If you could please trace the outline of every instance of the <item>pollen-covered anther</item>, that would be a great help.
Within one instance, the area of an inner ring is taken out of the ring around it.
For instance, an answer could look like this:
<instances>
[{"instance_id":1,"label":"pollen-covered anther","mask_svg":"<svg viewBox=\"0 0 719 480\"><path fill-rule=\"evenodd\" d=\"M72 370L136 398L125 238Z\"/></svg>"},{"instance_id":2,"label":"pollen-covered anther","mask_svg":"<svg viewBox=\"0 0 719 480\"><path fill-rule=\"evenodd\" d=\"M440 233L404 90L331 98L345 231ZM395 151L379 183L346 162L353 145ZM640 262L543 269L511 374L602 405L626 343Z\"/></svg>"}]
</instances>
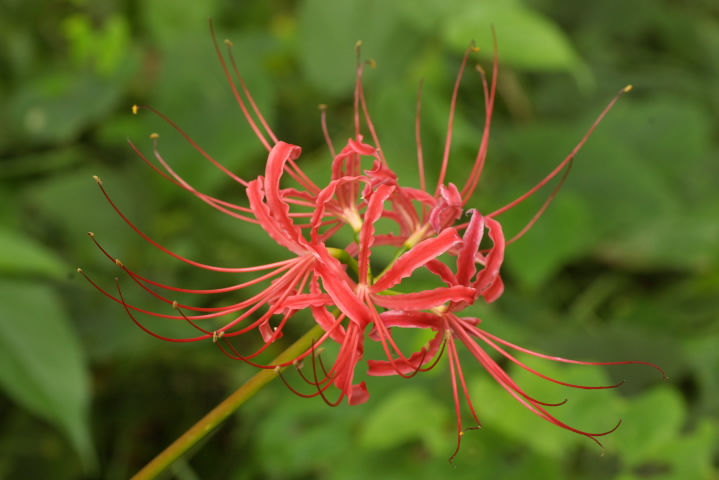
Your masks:
<instances>
[{"instance_id":1,"label":"pollen-covered anther","mask_svg":"<svg viewBox=\"0 0 719 480\"><path fill-rule=\"evenodd\" d=\"M83 270L81 268L77 268L77 272L81 274L83 274Z\"/></svg>"},{"instance_id":2,"label":"pollen-covered anther","mask_svg":"<svg viewBox=\"0 0 719 480\"><path fill-rule=\"evenodd\" d=\"M478 47L474 45L473 44L470 48L471 51L475 53L481 51L480 47Z\"/></svg>"},{"instance_id":3,"label":"pollen-covered anther","mask_svg":"<svg viewBox=\"0 0 719 480\"><path fill-rule=\"evenodd\" d=\"M101 187L103 183L99 176L94 175L93 178Z\"/></svg>"},{"instance_id":4,"label":"pollen-covered anther","mask_svg":"<svg viewBox=\"0 0 719 480\"><path fill-rule=\"evenodd\" d=\"M213 343L217 343L225 334L225 331L214 331L212 335L212 339Z\"/></svg>"},{"instance_id":5,"label":"pollen-covered anther","mask_svg":"<svg viewBox=\"0 0 719 480\"><path fill-rule=\"evenodd\" d=\"M154 133L150 134L150 139L151 139L155 140L159 138L161 136L157 133Z\"/></svg>"},{"instance_id":6,"label":"pollen-covered anther","mask_svg":"<svg viewBox=\"0 0 719 480\"><path fill-rule=\"evenodd\" d=\"M177 301L175 300L174 302L173 300L172 307L174 310L178 310L178 305L179 305Z\"/></svg>"},{"instance_id":7,"label":"pollen-covered anther","mask_svg":"<svg viewBox=\"0 0 719 480\"><path fill-rule=\"evenodd\" d=\"M630 84L625 87L624 86L623 92L625 93L629 92L633 89L633 85Z\"/></svg>"},{"instance_id":8,"label":"pollen-covered anther","mask_svg":"<svg viewBox=\"0 0 719 480\"><path fill-rule=\"evenodd\" d=\"M94 236L96 235L92 232L88 232L87 235L92 238L96 237Z\"/></svg>"},{"instance_id":9,"label":"pollen-covered anther","mask_svg":"<svg viewBox=\"0 0 719 480\"><path fill-rule=\"evenodd\" d=\"M232 41L228 39L225 39L224 42L228 47L233 47L234 45Z\"/></svg>"},{"instance_id":10,"label":"pollen-covered anther","mask_svg":"<svg viewBox=\"0 0 719 480\"><path fill-rule=\"evenodd\" d=\"M369 66L373 69L376 69L377 67L377 63L375 59L369 59L368 62Z\"/></svg>"},{"instance_id":11,"label":"pollen-covered anther","mask_svg":"<svg viewBox=\"0 0 719 480\"><path fill-rule=\"evenodd\" d=\"M326 108L328 108L326 104L321 104L318 106L319 110L324 111L328 109Z\"/></svg>"},{"instance_id":12,"label":"pollen-covered anther","mask_svg":"<svg viewBox=\"0 0 719 480\"><path fill-rule=\"evenodd\" d=\"M137 115L139 110L139 106L135 104L135 105L132 106L132 113L135 115Z\"/></svg>"},{"instance_id":13,"label":"pollen-covered anther","mask_svg":"<svg viewBox=\"0 0 719 480\"><path fill-rule=\"evenodd\" d=\"M123 262L119 259L115 259L115 261L116 265L122 268L124 268L124 266Z\"/></svg>"},{"instance_id":14,"label":"pollen-covered anther","mask_svg":"<svg viewBox=\"0 0 719 480\"><path fill-rule=\"evenodd\" d=\"M279 366L275 366L274 370L279 376L281 373L281 367Z\"/></svg>"}]
</instances>

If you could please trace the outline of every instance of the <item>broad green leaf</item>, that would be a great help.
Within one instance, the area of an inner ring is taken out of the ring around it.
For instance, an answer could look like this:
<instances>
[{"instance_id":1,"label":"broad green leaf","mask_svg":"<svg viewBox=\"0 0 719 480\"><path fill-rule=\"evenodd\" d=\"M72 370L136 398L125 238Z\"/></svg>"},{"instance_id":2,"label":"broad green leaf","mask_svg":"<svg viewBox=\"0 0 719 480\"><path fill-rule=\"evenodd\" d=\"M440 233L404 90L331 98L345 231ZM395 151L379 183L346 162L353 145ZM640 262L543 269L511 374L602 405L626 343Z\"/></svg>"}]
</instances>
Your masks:
<instances>
[{"instance_id":1,"label":"broad green leaf","mask_svg":"<svg viewBox=\"0 0 719 480\"><path fill-rule=\"evenodd\" d=\"M360 446L369 449L386 449L399 446L408 442L421 440L433 451L439 453L447 450L447 438L440 434L447 420L446 415L447 409L425 392L416 388L406 387L395 392L383 400L363 422L359 437Z\"/></svg>"},{"instance_id":2,"label":"broad green leaf","mask_svg":"<svg viewBox=\"0 0 719 480\"><path fill-rule=\"evenodd\" d=\"M209 30L206 19L211 17L216 10L215 1L211 0L186 4L182 4L168 0L158 0L144 4L141 10L143 14L143 19L149 32L164 46L170 45L183 35L189 32L206 32L209 39ZM196 59L188 55L188 59Z\"/></svg>"},{"instance_id":3,"label":"broad green leaf","mask_svg":"<svg viewBox=\"0 0 719 480\"><path fill-rule=\"evenodd\" d=\"M322 0L304 0L301 4L299 12L299 61L311 83L331 95L345 94L352 90L356 76L356 61L355 46L358 41L363 41L362 57L375 59L378 65L384 71L395 69L408 61L412 46L405 33L397 28L398 15L392 2L377 0L352 0L346 1Z\"/></svg>"},{"instance_id":4,"label":"broad green leaf","mask_svg":"<svg viewBox=\"0 0 719 480\"><path fill-rule=\"evenodd\" d=\"M513 244L507 255L507 265L524 285L533 289L538 288L569 261L585 253L593 245L592 226L586 205L576 192L561 192L541 218L541 224L529 231L524 238Z\"/></svg>"},{"instance_id":5,"label":"broad green leaf","mask_svg":"<svg viewBox=\"0 0 719 480\"><path fill-rule=\"evenodd\" d=\"M685 419L686 411L680 395L675 389L662 385L651 390L639 397L635 397L628 400L626 409L623 413L623 422L621 429L613 440L629 464L635 466L650 458L656 458L656 453L658 449L677 436Z\"/></svg>"},{"instance_id":6,"label":"broad green leaf","mask_svg":"<svg viewBox=\"0 0 719 480\"><path fill-rule=\"evenodd\" d=\"M87 467L94 464L94 455L88 422L90 393L88 374L81 351L81 346L70 326L62 305L54 292L48 287L27 282L0 280L0 384L7 394L23 407L54 424L65 433Z\"/></svg>"},{"instance_id":7,"label":"broad green leaf","mask_svg":"<svg viewBox=\"0 0 719 480\"><path fill-rule=\"evenodd\" d=\"M93 19L84 14L74 14L63 19L62 28L78 65L83 66L91 63L100 75L110 75L114 73L120 64L130 46L130 27L126 18L118 14L111 14L100 27L93 27Z\"/></svg>"},{"instance_id":8,"label":"broad green leaf","mask_svg":"<svg viewBox=\"0 0 719 480\"><path fill-rule=\"evenodd\" d=\"M24 234L10 230L0 228L0 274L8 275L23 274L37 274L57 279L61 278L69 272L68 266L49 249L34 239Z\"/></svg>"},{"instance_id":9,"label":"broad green leaf","mask_svg":"<svg viewBox=\"0 0 719 480\"><path fill-rule=\"evenodd\" d=\"M496 29L502 63L512 65L518 68L536 70L557 70L572 71L581 68L581 63L568 38L552 20L531 9L519 0L485 0L480 2L474 1L465 3L464 8L456 8L447 17L441 32L446 42L458 49L466 47L473 39L479 47L487 51L491 51L493 43L491 27Z\"/></svg>"},{"instance_id":10,"label":"broad green leaf","mask_svg":"<svg viewBox=\"0 0 719 480\"><path fill-rule=\"evenodd\" d=\"M692 431L684 435L674 437L665 442L656 458L661 461L669 461L672 466L672 475L664 478L673 480L696 479L706 479L715 478L716 472L714 467L715 447L719 438L715 421L704 417Z\"/></svg>"},{"instance_id":11,"label":"broad green leaf","mask_svg":"<svg viewBox=\"0 0 719 480\"><path fill-rule=\"evenodd\" d=\"M517 401L491 378L482 377L470 382L470 390L479 414L486 428L497 428L510 437L529 446L537 452L556 458L564 457L573 445L585 442L584 437L563 429L537 416ZM543 402L558 403L566 399L566 403L560 406L545 408L560 420L577 429L594 432L607 431L614 427L619 419L616 394L607 390L592 390L572 389L552 382L519 368L512 368L509 372L512 378L528 395ZM566 366L543 360L534 361L526 356L520 356L522 360L546 376L568 383L595 386L611 384L601 368L588 366Z\"/></svg>"},{"instance_id":12,"label":"broad green leaf","mask_svg":"<svg viewBox=\"0 0 719 480\"><path fill-rule=\"evenodd\" d=\"M36 142L61 142L74 139L84 130L109 113L115 106L122 92L122 85L109 79L102 79L87 72L56 71L40 76L23 86L15 95L9 105L10 118L18 133ZM128 63L126 74L133 68Z\"/></svg>"}]
</instances>

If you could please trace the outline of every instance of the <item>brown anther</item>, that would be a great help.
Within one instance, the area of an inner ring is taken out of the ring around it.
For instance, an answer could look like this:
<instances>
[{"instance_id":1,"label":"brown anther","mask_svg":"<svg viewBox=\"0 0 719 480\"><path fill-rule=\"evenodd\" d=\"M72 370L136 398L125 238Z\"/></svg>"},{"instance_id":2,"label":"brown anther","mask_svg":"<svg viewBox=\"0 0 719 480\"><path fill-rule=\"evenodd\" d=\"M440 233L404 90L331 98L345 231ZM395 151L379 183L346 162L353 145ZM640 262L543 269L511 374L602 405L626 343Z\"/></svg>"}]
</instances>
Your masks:
<instances>
[{"instance_id":1,"label":"brown anther","mask_svg":"<svg viewBox=\"0 0 719 480\"><path fill-rule=\"evenodd\" d=\"M153 133L149 136L151 137L149 138L154 140L159 138L161 136L157 133Z\"/></svg>"},{"instance_id":2,"label":"brown anther","mask_svg":"<svg viewBox=\"0 0 719 480\"><path fill-rule=\"evenodd\" d=\"M483 75L486 73L484 69L481 65L477 64L475 67L478 72Z\"/></svg>"},{"instance_id":3,"label":"brown anther","mask_svg":"<svg viewBox=\"0 0 719 480\"><path fill-rule=\"evenodd\" d=\"M116 265L122 268L124 268L124 265L120 259L115 259L115 261Z\"/></svg>"},{"instance_id":4,"label":"brown anther","mask_svg":"<svg viewBox=\"0 0 719 480\"><path fill-rule=\"evenodd\" d=\"M81 268L77 268L77 272L81 274L83 273L83 270Z\"/></svg>"},{"instance_id":5,"label":"brown anther","mask_svg":"<svg viewBox=\"0 0 719 480\"><path fill-rule=\"evenodd\" d=\"M223 331L214 331L212 335L212 337L213 343L217 343L219 339L220 339L224 336L225 332Z\"/></svg>"},{"instance_id":6,"label":"brown anther","mask_svg":"<svg viewBox=\"0 0 719 480\"><path fill-rule=\"evenodd\" d=\"M139 109L138 105L133 105L132 108L132 113L136 115L138 114Z\"/></svg>"},{"instance_id":7,"label":"brown anther","mask_svg":"<svg viewBox=\"0 0 719 480\"><path fill-rule=\"evenodd\" d=\"M225 39L224 42L227 46L232 47L234 46L232 41L228 39Z\"/></svg>"},{"instance_id":8,"label":"brown anther","mask_svg":"<svg viewBox=\"0 0 719 480\"><path fill-rule=\"evenodd\" d=\"M281 372L281 368L280 366L276 366L274 369L274 371L278 374L282 373Z\"/></svg>"},{"instance_id":9,"label":"brown anther","mask_svg":"<svg viewBox=\"0 0 719 480\"><path fill-rule=\"evenodd\" d=\"M87 233L89 237L93 238L96 235L92 232L89 232Z\"/></svg>"},{"instance_id":10,"label":"brown anther","mask_svg":"<svg viewBox=\"0 0 719 480\"><path fill-rule=\"evenodd\" d=\"M100 176L93 176L93 179L100 185L102 185L102 180L98 177Z\"/></svg>"},{"instance_id":11,"label":"brown anther","mask_svg":"<svg viewBox=\"0 0 719 480\"><path fill-rule=\"evenodd\" d=\"M326 104L321 104L317 107L322 111L327 110L327 108L328 108Z\"/></svg>"},{"instance_id":12,"label":"brown anther","mask_svg":"<svg viewBox=\"0 0 719 480\"><path fill-rule=\"evenodd\" d=\"M369 58L368 63L372 69L376 69L377 67L377 63L375 59L370 59Z\"/></svg>"},{"instance_id":13,"label":"brown anther","mask_svg":"<svg viewBox=\"0 0 719 480\"><path fill-rule=\"evenodd\" d=\"M362 40L358 40L356 43L355 48L358 49L362 46Z\"/></svg>"},{"instance_id":14,"label":"brown anther","mask_svg":"<svg viewBox=\"0 0 719 480\"><path fill-rule=\"evenodd\" d=\"M173 309L177 310L178 309L178 305L179 305L177 301L175 301L177 300L173 301L172 305Z\"/></svg>"}]
</instances>

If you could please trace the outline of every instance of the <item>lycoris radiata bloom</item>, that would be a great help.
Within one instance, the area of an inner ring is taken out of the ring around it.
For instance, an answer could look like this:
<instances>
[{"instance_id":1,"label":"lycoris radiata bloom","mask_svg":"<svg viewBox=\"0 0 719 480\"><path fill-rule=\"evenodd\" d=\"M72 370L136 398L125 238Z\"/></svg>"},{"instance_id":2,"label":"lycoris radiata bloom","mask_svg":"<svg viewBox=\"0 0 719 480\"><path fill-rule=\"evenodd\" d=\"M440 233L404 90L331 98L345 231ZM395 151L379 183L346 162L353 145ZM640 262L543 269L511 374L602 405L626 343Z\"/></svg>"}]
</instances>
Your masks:
<instances>
[{"instance_id":1,"label":"lycoris radiata bloom","mask_svg":"<svg viewBox=\"0 0 719 480\"><path fill-rule=\"evenodd\" d=\"M313 377L301 376L313 389L301 396L321 396L328 404L337 405L346 397L350 404L360 404L370 399L366 383L353 380L368 338L381 343L384 358L369 359L368 375L411 377L434 366L443 352L447 352L458 423L457 455L464 432L461 404L465 401L478 427L479 419L468 392L458 350L462 343L488 372L507 392L531 411L554 424L593 439L616 430L594 433L578 430L557 419L545 407L561 405L542 402L527 394L486 350L488 346L518 366L552 382L576 388L597 389L618 387L574 385L552 379L522 362L511 351L517 351L553 361L586 365L613 365L645 362L585 362L549 356L520 347L479 328L480 319L461 316L463 310L479 301L495 302L505 290L500 273L507 245L523 235L533 225L557 193L577 152L626 88L613 99L572 152L549 175L515 201L493 212L483 214L469 203L480 181L486 160L497 84L498 66L496 47L491 81L479 67L485 100L485 124L474 163L460 185L447 178L459 86L474 46L466 50L451 98L449 119L439 176L433 187L428 187L420 131L421 99L418 103L416 126L420 186L403 186L383 151L364 96L363 75L366 64L358 59L354 101L354 135L337 154L328 133L326 115L322 110L322 127L332 157L327 166L333 172L328 185L317 185L300 167L301 148L279 140L263 117L236 64L228 41L229 64L215 39L215 47L234 95L249 125L268 152L264 175L249 180L238 177L202 149L182 128L151 106L135 106L132 111L150 110L174 127L200 154L246 190L247 204L234 204L198 191L187 178L180 177L160 153L153 133L155 163L131 142L132 149L155 171L215 209L259 229L288 251L288 257L269 264L246 267L219 267L199 263L165 248L139 229L110 198L100 178L94 177L113 208L132 229L161 251L197 268L249 278L243 282L216 289L190 289L162 284L146 278L97 245L138 286L162 303L175 307L173 314L162 308L153 312L126 302L118 281L116 295L92 284L123 307L136 324L155 337L174 342L213 341L229 356L264 369L279 369L293 364L299 368L308 356L313 366ZM291 362L278 365L262 363L258 357L282 336L289 322L307 322L311 318L326 332L308 349ZM506 241L499 216L536 192L561 172L562 178L541 209L515 237ZM173 301L173 294L221 295L260 285L264 289L239 302L219 307L200 307ZM198 332L195 336L178 339L159 336L137 318L144 315L187 322ZM394 327L424 329L434 332L434 338L421 350L406 355L395 341L392 331ZM371 271L372 250L382 246L396 248L394 259L380 272ZM254 351L240 352L232 342L234 337L257 331L263 342ZM438 286L429 290L413 290L411 279L420 272L437 278ZM317 354L326 342L339 343L339 352L330 367ZM342 248L330 245L342 229L350 229L354 240ZM202 326L203 319L228 318L221 328L209 330ZM390 232L376 228L379 220L388 220L394 227ZM331 385L339 389L339 397L332 402L327 395ZM283 176L289 175L300 188L283 186Z\"/></svg>"}]
</instances>

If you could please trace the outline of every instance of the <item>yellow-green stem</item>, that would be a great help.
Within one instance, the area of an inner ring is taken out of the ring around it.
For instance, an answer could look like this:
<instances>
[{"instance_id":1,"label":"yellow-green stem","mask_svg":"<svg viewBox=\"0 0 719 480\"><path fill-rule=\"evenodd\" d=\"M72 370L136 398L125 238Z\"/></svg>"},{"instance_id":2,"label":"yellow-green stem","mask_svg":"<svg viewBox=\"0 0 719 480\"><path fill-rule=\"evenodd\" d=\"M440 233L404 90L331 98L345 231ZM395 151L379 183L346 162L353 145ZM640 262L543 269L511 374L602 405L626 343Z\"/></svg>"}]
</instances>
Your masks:
<instances>
[{"instance_id":1,"label":"yellow-green stem","mask_svg":"<svg viewBox=\"0 0 719 480\"><path fill-rule=\"evenodd\" d=\"M134 476L131 480L150 480L155 478L176 461L185 453L216 428L257 392L279 375L272 369L266 369L259 372L244 384L230 396L212 410L150 462ZM317 341L324 332L318 324L273 360L272 364L279 364L291 361L311 347L313 342Z\"/></svg>"}]
</instances>

